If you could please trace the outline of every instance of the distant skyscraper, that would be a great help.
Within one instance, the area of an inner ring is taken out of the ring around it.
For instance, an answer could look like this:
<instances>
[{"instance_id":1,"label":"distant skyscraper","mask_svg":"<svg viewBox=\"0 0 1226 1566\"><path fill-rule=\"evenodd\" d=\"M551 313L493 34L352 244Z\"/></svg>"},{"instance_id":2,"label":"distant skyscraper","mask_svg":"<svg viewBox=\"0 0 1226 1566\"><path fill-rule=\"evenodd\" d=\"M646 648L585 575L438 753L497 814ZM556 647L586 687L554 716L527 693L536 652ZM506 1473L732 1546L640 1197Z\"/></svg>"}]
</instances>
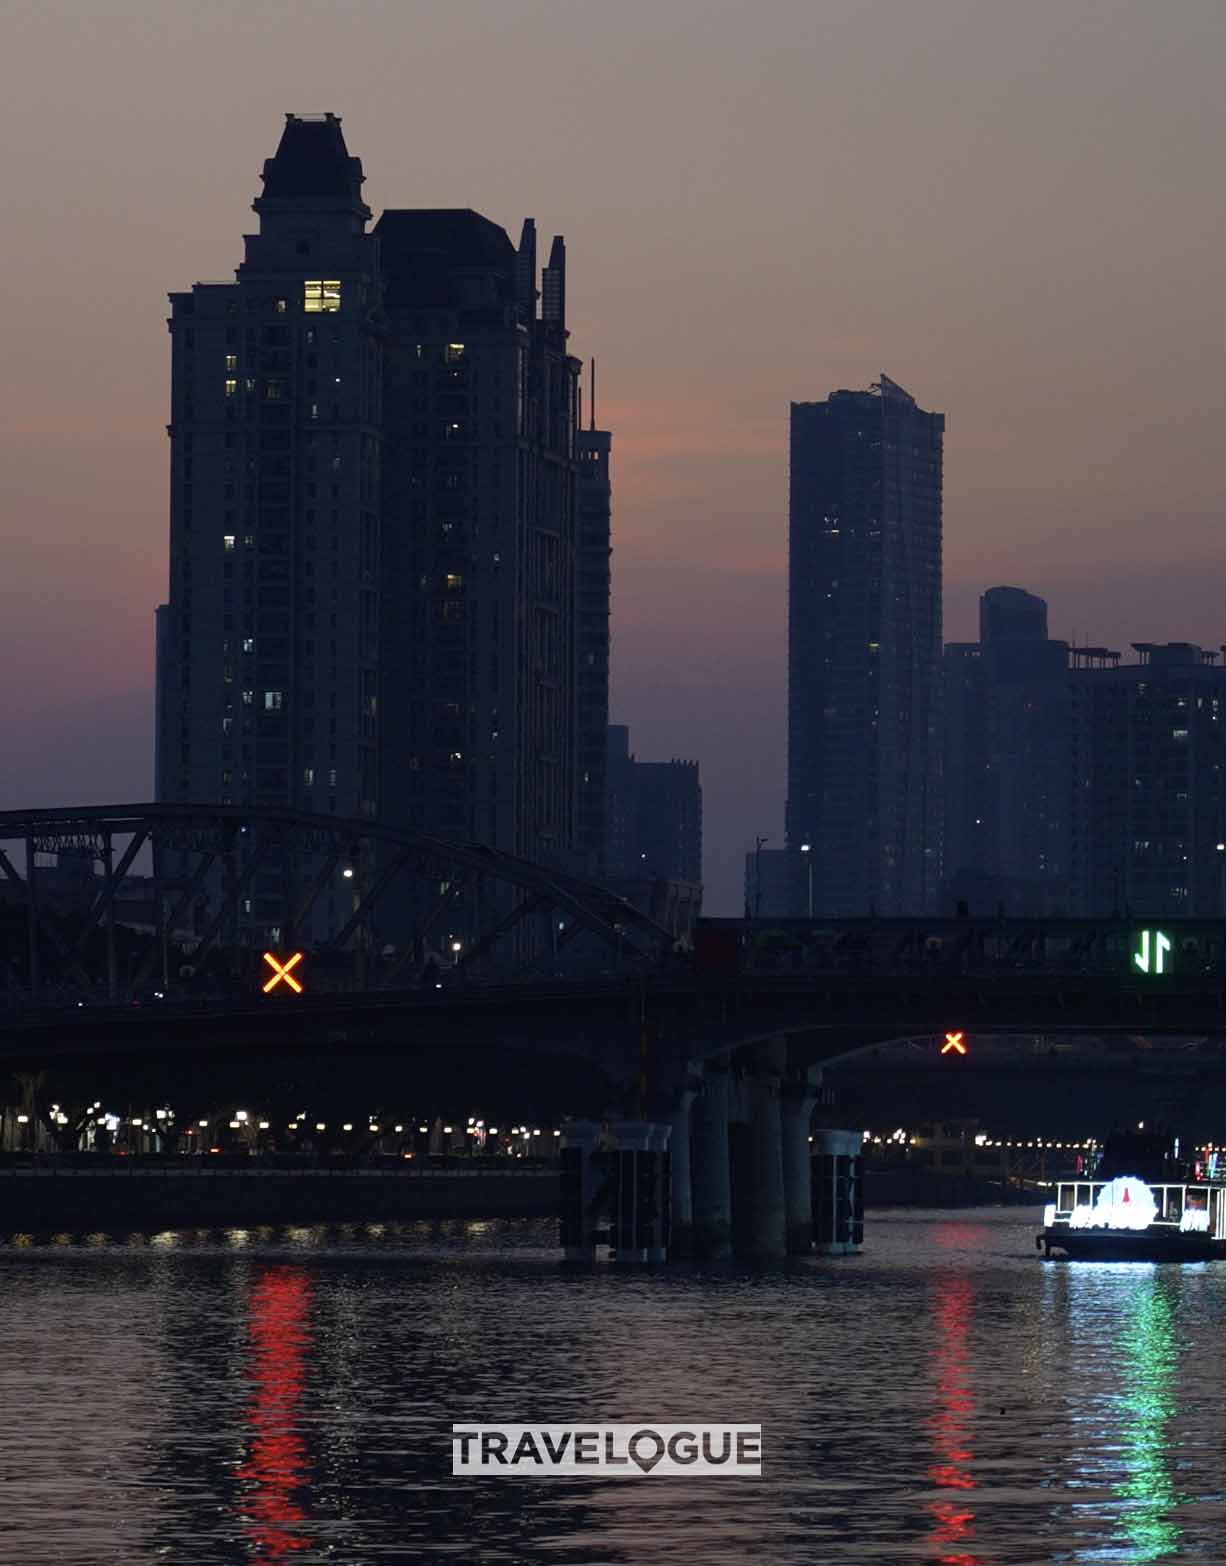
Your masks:
<instances>
[{"instance_id":1,"label":"distant skyscraper","mask_svg":"<svg viewBox=\"0 0 1226 1566\"><path fill-rule=\"evenodd\" d=\"M1005 586L989 588L981 597L979 609L980 643L999 646L1016 640L1031 645L1048 639L1048 613L1046 600L1023 589Z\"/></svg>"},{"instance_id":2,"label":"distant skyscraper","mask_svg":"<svg viewBox=\"0 0 1226 1566\"><path fill-rule=\"evenodd\" d=\"M608 875L616 880L644 878L702 884L702 798L697 761L639 762L629 750L629 730L623 725L612 725L608 731Z\"/></svg>"},{"instance_id":3,"label":"distant skyscraper","mask_svg":"<svg viewBox=\"0 0 1226 1566\"><path fill-rule=\"evenodd\" d=\"M1226 671L1215 654L1189 643L1135 643L1138 661L1127 665L1105 649L1075 648L1071 681L1074 712L1073 867L1072 913L1092 916L1128 910L1136 917L1226 917L1226 853L1216 846L1226 840Z\"/></svg>"},{"instance_id":4,"label":"distant skyscraper","mask_svg":"<svg viewBox=\"0 0 1226 1566\"><path fill-rule=\"evenodd\" d=\"M948 644L944 655L945 681L944 850L947 905L965 901L975 912L1052 913L1067 910L1070 896L1072 723L1067 643L1047 638L1047 606L1043 599L1015 587L994 587L980 598L981 642Z\"/></svg>"},{"instance_id":5,"label":"distant skyscraper","mask_svg":"<svg viewBox=\"0 0 1226 1566\"><path fill-rule=\"evenodd\" d=\"M942 473L944 415L922 411L903 389L884 376L870 391L837 391L824 402L791 405L789 672L788 848L811 844L814 912L836 914L924 912L936 903L940 862L940 744Z\"/></svg>"},{"instance_id":6,"label":"distant skyscraper","mask_svg":"<svg viewBox=\"0 0 1226 1566\"><path fill-rule=\"evenodd\" d=\"M172 372L170 594L158 617L157 776L160 799L279 806L372 820L487 844L535 859L582 867L580 721L599 726L601 757L607 718L608 432L579 432L578 362L567 349L565 245L556 238L538 283L535 226L528 220L518 249L499 226L469 210L389 210L369 235L360 161L349 156L337 116L289 116L254 206L261 222L234 280L171 295ZM272 854L259 871L243 921L253 937L283 918L290 869ZM350 912L350 892L317 904L319 930ZM577 512L581 446L589 463L582 567Z\"/></svg>"}]
</instances>

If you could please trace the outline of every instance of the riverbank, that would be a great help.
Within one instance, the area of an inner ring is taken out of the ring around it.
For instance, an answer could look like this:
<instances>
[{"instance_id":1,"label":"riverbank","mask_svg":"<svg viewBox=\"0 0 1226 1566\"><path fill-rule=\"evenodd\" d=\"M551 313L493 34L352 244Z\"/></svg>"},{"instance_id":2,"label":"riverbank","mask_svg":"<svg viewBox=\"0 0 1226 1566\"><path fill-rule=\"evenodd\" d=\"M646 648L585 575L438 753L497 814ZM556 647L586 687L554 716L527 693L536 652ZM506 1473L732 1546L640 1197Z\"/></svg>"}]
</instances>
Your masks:
<instances>
[{"instance_id":1,"label":"riverbank","mask_svg":"<svg viewBox=\"0 0 1226 1566\"><path fill-rule=\"evenodd\" d=\"M375 1166L342 1160L316 1165L169 1158L162 1160L109 1159L16 1161L0 1168L0 1233L82 1226L176 1227L215 1224L289 1224L336 1220L555 1218L560 1213L561 1177L557 1166L508 1160L474 1166L464 1163L430 1165L391 1161ZM982 1179L901 1168L865 1171L865 1209L896 1207L951 1209L988 1206L1033 1206L1042 1198L1039 1192Z\"/></svg>"},{"instance_id":2,"label":"riverbank","mask_svg":"<svg viewBox=\"0 0 1226 1566\"><path fill-rule=\"evenodd\" d=\"M182 1158L147 1167L130 1160L107 1160L89 1168L24 1166L0 1169L0 1231L42 1230L84 1224L170 1227L209 1224L284 1224L336 1220L488 1219L553 1217L559 1212L560 1177L556 1168L522 1167L508 1160L506 1168L356 1167L223 1167Z\"/></svg>"},{"instance_id":3,"label":"riverbank","mask_svg":"<svg viewBox=\"0 0 1226 1566\"><path fill-rule=\"evenodd\" d=\"M922 1168L870 1168L864 1170L864 1199L866 1209L886 1207L910 1207L930 1209L1000 1206L1032 1207L1046 1199L1038 1188L1012 1185L1004 1182L960 1173L945 1174Z\"/></svg>"}]
</instances>

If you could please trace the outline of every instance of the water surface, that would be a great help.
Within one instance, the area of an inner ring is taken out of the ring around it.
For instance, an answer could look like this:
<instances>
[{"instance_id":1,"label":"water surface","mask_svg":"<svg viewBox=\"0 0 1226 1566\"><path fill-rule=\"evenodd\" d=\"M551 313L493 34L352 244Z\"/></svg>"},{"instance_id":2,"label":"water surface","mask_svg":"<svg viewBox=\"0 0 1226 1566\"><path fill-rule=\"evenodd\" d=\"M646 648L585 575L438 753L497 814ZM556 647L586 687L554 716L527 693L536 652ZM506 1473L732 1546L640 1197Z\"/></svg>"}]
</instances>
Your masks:
<instances>
[{"instance_id":1,"label":"water surface","mask_svg":"<svg viewBox=\"0 0 1226 1566\"><path fill-rule=\"evenodd\" d=\"M597 1563L833 1563L1220 1562L1226 1557L1226 1469L1221 1446L1226 1265L1073 1264L1040 1260L1032 1245L1036 1216L1015 1210L870 1213L865 1254L756 1272L743 1269L564 1270L555 1259L553 1226L535 1223L382 1225L0 1238L0 1562L345 1564L438 1561L587 1566ZM762 1422L763 1479L459 1480L450 1475L451 1423L607 1421Z\"/></svg>"}]
</instances>

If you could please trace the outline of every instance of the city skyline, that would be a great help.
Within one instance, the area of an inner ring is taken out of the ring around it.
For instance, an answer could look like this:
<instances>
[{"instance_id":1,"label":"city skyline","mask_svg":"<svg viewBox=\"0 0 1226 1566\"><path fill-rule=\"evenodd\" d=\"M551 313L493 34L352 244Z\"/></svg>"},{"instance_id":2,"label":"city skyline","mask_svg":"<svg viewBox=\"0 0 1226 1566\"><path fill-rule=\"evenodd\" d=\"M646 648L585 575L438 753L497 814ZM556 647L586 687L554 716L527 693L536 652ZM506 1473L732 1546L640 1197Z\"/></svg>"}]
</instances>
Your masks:
<instances>
[{"instance_id":1,"label":"city skyline","mask_svg":"<svg viewBox=\"0 0 1226 1566\"><path fill-rule=\"evenodd\" d=\"M787 403L869 383L882 362L947 415L945 639L971 636L977 596L993 582L1019 581L1047 598L1060 633L1081 641L1222 640L1213 575L1222 507L1217 475L1214 263L1225 235L1212 177L1225 114L1216 92L1226 33L1218 7L1189 3L1175 27L1145 6L1033 8L1024 19L948 2L923 9L775 6L765 20L745 7L679 4L665 10L469 6L415 19L412 38L373 5L326 13L288 39L223 6L220 25L175 6L117 5L105 29L54 2L15 19L6 114L43 132L9 173L14 208L23 214L4 428L9 567L3 604L10 726L0 785L5 805L152 795L152 604L165 598L166 368L161 316L168 281L224 274L250 189L250 155L286 111L335 106L371 171L371 204L474 206L505 225L536 209L566 236L584 288L575 327L600 363L599 422L616 431L613 719L631 724L645 752L695 756L703 766L710 910L740 909L742 856L756 831L782 843ZM49 97L39 62L61 54L67 23L78 29ZM504 147L491 131L513 108L517 134ZM671 89L682 68L692 82L681 105Z\"/></svg>"}]
</instances>

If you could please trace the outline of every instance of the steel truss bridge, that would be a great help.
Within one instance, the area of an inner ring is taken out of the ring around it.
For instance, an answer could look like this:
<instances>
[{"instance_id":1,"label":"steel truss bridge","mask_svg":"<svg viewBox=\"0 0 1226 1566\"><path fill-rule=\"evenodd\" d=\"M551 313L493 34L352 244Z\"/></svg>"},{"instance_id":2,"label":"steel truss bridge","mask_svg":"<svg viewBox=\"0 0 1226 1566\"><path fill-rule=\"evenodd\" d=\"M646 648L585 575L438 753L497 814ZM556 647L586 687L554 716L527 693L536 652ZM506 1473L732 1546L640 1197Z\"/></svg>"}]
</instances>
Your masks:
<instances>
[{"instance_id":1,"label":"steel truss bridge","mask_svg":"<svg viewBox=\"0 0 1226 1566\"><path fill-rule=\"evenodd\" d=\"M830 1064L891 1041L946 1036L1052 1039L1118 1057L1152 1055L1152 1038L1216 1063L1226 1040L1226 920L967 918L701 920L692 953L678 954L672 932L614 894L579 878L477 845L291 810L180 804L143 804L0 812L0 881L7 891L7 938L0 948L0 1057L35 1060L79 1054L456 1047L483 1042L574 1055L637 1072L646 1057L661 1080L684 1074L688 1061L785 1035L796 1063ZM338 926L307 951L305 994L261 994L260 948L239 917L262 869L282 872L278 921L282 961L322 896L348 868L356 868ZM89 861L86 904L67 920L50 908L39 860L53 854ZM116 908L125 877L148 857L153 865L152 926L134 946ZM169 942L184 944L197 977L143 1006ZM422 982L422 955L447 929L463 925L463 948L440 984ZM390 949L376 944L383 909L407 891L412 922ZM127 942L132 956L121 983L117 947ZM310 854L310 875L285 873Z\"/></svg>"},{"instance_id":2,"label":"steel truss bridge","mask_svg":"<svg viewBox=\"0 0 1226 1566\"><path fill-rule=\"evenodd\" d=\"M466 936L451 966L452 974L493 975L506 968L529 973L544 959L556 966L583 936L607 964L629 969L656 962L674 943L670 932L614 893L579 878L482 845L461 843L375 824L270 807L149 803L0 812L0 884L25 912L21 984L12 979L16 951L6 952L10 994L19 991L26 1004L125 1001L148 991L170 942L183 945L197 974L217 948L268 945L242 922L261 872L279 871L277 944L291 950L326 893L342 881L352 910L312 953L337 990L392 989L410 982L448 919L462 919ZM121 888L143 854L152 861L152 939L135 970L120 979L116 935ZM39 856L64 856L89 865L92 881L69 937L51 908ZM393 906L399 909L400 938L389 952L374 936ZM43 961L52 954L60 977L53 996L47 992ZM350 951L353 967L334 959ZM289 873L309 862L311 874Z\"/></svg>"}]
</instances>

